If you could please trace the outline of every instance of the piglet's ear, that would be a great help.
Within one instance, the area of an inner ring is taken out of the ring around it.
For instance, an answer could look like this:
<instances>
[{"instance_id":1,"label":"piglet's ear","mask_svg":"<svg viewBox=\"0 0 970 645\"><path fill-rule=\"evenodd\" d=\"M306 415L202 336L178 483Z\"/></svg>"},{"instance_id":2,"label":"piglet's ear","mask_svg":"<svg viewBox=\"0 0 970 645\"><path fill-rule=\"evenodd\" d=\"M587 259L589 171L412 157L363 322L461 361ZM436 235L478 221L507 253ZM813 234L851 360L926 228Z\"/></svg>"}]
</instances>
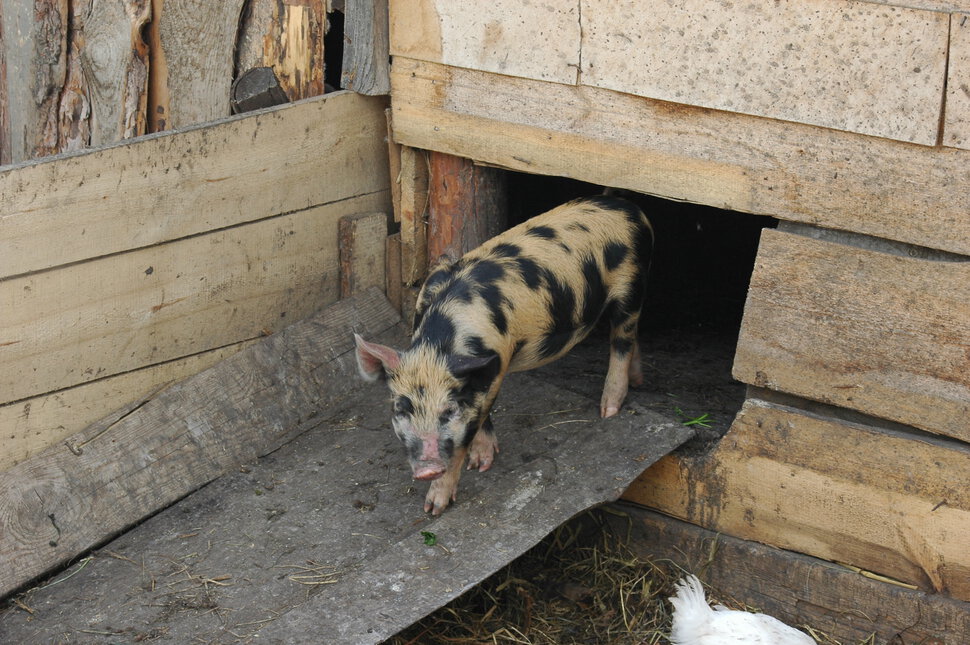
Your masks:
<instances>
[{"instance_id":1,"label":"piglet's ear","mask_svg":"<svg viewBox=\"0 0 970 645\"><path fill-rule=\"evenodd\" d=\"M465 381L465 387L475 390L486 390L491 387L501 368L501 363L498 355L493 352L485 356L479 357L452 355L448 356L448 369L456 377Z\"/></svg>"},{"instance_id":2,"label":"piglet's ear","mask_svg":"<svg viewBox=\"0 0 970 645\"><path fill-rule=\"evenodd\" d=\"M354 334L358 367L360 375L367 381L375 381L385 376L386 372L396 370L400 363L400 353L390 347L366 341L358 334Z\"/></svg>"},{"instance_id":3,"label":"piglet's ear","mask_svg":"<svg viewBox=\"0 0 970 645\"><path fill-rule=\"evenodd\" d=\"M449 371L455 376L461 378L488 368L494 360L497 364L498 358L497 354L492 354L482 357L455 355L448 356L448 363Z\"/></svg>"}]
</instances>

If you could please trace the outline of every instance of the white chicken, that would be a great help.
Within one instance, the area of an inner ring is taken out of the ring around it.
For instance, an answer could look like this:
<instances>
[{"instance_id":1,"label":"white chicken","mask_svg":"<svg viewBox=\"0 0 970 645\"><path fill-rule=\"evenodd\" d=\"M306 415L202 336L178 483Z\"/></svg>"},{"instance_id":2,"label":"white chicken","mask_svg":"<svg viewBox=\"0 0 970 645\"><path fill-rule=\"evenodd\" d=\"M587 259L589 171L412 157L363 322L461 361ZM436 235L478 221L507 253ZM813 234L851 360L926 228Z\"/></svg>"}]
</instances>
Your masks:
<instances>
[{"instance_id":1,"label":"white chicken","mask_svg":"<svg viewBox=\"0 0 970 645\"><path fill-rule=\"evenodd\" d=\"M674 609L670 641L674 645L815 645L815 640L806 634L787 625L771 616L734 610L718 605L713 609L709 606L700 580L693 574L676 583L677 594L669 599Z\"/></svg>"}]
</instances>

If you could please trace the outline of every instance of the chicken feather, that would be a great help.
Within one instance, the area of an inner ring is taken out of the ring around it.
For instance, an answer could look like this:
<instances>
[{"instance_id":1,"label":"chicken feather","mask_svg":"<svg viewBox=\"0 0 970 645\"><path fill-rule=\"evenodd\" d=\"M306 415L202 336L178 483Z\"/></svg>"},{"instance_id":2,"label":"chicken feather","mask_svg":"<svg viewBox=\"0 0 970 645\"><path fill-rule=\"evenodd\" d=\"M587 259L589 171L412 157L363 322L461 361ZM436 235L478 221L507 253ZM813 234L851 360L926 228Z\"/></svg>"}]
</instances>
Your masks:
<instances>
[{"instance_id":1,"label":"chicken feather","mask_svg":"<svg viewBox=\"0 0 970 645\"><path fill-rule=\"evenodd\" d=\"M719 605L712 609L707 602L701 582L696 576L691 575L676 583L677 594L669 599L673 607L673 622L670 640L673 645L815 645L815 640L806 634L787 625L771 616L734 610Z\"/></svg>"}]
</instances>

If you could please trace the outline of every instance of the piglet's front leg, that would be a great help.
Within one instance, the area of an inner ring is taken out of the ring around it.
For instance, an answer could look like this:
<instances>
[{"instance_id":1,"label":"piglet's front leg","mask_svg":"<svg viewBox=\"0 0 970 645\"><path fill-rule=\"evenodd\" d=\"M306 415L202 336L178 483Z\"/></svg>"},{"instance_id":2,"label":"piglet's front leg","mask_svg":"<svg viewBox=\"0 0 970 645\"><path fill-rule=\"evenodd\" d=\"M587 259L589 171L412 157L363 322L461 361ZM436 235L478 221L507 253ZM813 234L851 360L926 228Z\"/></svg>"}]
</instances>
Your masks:
<instances>
[{"instance_id":1,"label":"piglet's front leg","mask_svg":"<svg viewBox=\"0 0 970 645\"><path fill-rule=\"evenodd\" d=\"M450 503L456 500L457 488L468 449L464 447L457 447L445 472L442 476L432 482L424 503L424 512L430 512L436 516L441 514Z\"/></svg>"}]
</instances>

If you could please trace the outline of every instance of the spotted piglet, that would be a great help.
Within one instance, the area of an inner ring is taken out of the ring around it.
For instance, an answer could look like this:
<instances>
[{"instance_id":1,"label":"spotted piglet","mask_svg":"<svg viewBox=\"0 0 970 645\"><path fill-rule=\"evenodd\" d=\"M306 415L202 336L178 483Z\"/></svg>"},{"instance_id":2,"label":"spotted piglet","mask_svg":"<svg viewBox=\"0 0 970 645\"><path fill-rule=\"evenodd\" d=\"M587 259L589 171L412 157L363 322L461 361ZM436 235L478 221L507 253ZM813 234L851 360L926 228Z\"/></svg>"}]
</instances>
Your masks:
<instances>
[{"instance_id":1,"label":"spotted piglet","mask_svg":"<svg viewBox=\"0 0 970 645\"><path fill-rule=\"evenodd\" d=\"M355 336L359 371L367 381L385 377L392 394L392 426L406 448L415 480L433 480L423 508L438 516L456 496L457 486L467 456L469 469L489 470L498 446L489 415L506 373L536 368L560 357L587 336L602 315L607 315L611 325L609 366L600 406L601 417L616 415L631 384L639 385L643 378L636 334L653 237L649 222L639 208L620 198L602 196L572 201L506 231L451 264L439 266L428 277L418 297L411 347L402 352Z\"/></svg>"}]
</instances>

